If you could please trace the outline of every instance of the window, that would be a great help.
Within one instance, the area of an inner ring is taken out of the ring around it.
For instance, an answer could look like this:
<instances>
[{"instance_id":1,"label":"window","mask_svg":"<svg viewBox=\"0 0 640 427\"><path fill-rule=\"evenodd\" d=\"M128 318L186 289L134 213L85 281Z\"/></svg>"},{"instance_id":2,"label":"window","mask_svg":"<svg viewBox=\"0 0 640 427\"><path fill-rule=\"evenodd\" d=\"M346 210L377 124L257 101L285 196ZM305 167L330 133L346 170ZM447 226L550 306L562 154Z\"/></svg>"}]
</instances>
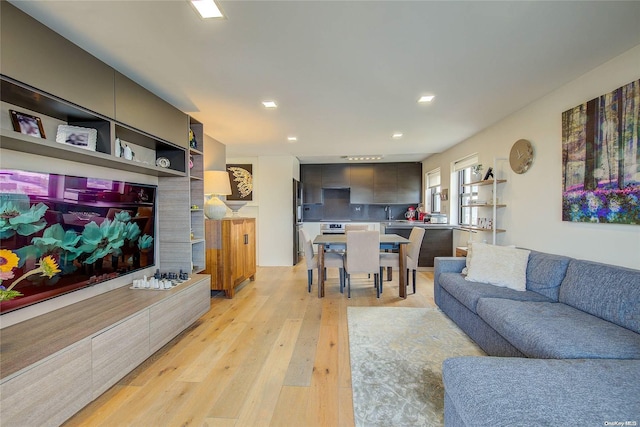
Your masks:
<instances>
[{"instance_id":1,"label":"window","mask_svg":"<svg viewBox=\"0 0 640 427\"><path fill-rule=\"evenodd\" d=\"M441 184L440 168L434 170L427 173L426 176L427 187L425 197L429 204L428 209L429 212L441 212L441 200L440 196L441 190Z\"/></svg>"},{"instance_id":2,"label":"window","mask_svg":"<svg viewBox=\"0 0 640 427\"><path fill-rule=\"evenodd\" d=\"M478 210L470 207L471 202L478 199L478 186L469 186L468 184L474 181L471 172L472 166L478 164L478 159L477 155L473 155L455 162L454 168L456 172L458 188L458 224L468 226L477 224L477 216Z\"/></svg>"}]
</instances>

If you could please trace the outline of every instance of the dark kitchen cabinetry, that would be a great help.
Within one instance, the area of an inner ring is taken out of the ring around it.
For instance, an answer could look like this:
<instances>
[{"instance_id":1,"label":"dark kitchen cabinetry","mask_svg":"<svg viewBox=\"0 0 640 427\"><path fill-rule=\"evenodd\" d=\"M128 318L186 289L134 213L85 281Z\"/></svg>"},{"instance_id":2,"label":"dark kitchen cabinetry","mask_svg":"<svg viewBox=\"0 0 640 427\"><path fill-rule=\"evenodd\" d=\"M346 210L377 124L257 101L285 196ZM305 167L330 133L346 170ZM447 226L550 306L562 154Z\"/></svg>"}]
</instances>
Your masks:
<instances>
[{"instance_id":1,"label":"dark kitchen cabinetry","mask_svg":"<svg viewBox=\"0 0 640 427\"><path fill-rule=\"evenodd\" d=\"M373 203L397 203L397 191L398 177L397 173L398 167L395 163L374 164Z\"/></svg>"},{"instance_id":2,"label":"dark kitchen cabinetry","mask_svg":"<svg viewBox=\"0 0 640 427\"><path fill-rule=\"evenodd\" d=\"M345 164L324 164L322 167L322 188L350 188L350 166Z\"/></svg>"},{"instance_id":3,"label":"dark kitchen cabinetry","mask_svg":"<svg viewBox=\"0 0 640 427\"><path fill-rule=\"evenodd\" d=\"M452 256L453 250L453 230L450 228L434 228L426 227L425 232L420 250L418 262L419 267L434 267L434 257L448 257ZM403 227L396 228L388 227L385 230L385 234L397 234L404 237L409 238L411 232L411 228Z\"/></svg>"},{"instance_id":4,"label":"dark kitchen cabinetry","mask_svg":"<svg viewBox=\"0 0 640 427\"><path fill-rule=\"evenodd\" d=\"M308 204L319 204L323 202L322 193L322 165L316 164L311 165L301 165L301 173L303 193L303 203Z\"/></svg>"},{"instance_id":5,"label":"dark kitchen cabinetry","mask_svg":"<svg viewBox=\"0 0 640 427\"><path fill-rule=\"evenodd\" d=\"M397 176L397 203L418 203L421 199L422 177L422 163L403 163L398 165Z\"/></svg>"},{"instance_id":6,"label":"dark kitchen cabinetry","mask_svg":"<svg viewBox=\"0 0 640 427\"><path fill-rule=\"evenodd\" d=\"M369 204L374 203L373 190L374 174L373 165L363 164L358 165L352 165L350 168L350 181L351 185L350 198L350 203L355 204Z\"/></svg>"}]
</instances>

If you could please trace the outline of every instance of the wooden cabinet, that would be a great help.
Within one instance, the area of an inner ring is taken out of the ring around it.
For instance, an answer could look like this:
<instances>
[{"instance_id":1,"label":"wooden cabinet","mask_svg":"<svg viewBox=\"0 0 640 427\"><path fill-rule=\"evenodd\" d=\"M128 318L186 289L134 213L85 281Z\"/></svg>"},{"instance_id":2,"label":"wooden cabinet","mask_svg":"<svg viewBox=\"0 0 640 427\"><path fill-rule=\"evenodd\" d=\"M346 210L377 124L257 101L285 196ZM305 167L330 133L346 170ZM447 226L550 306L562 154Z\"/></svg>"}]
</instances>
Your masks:
<instances>
[{"instance_id":1,"label":"wooden cabinet","mask_svg":"<svg viewBox=\"0 0 640 427\"><path fill-rule=\"evenodd\" d=\"M92 338L92 350L93 388L92 399L96 398L146 359L149 354L149 316L148 309L136 315Z\"/></svg>"},{"instance_id":2,"label":"wooden cabinet","mask_svg":"<svg viewBox=\"0 0 640 427\"><path fill-rule=\"evenodd\" d=\"M337 188L350 188L350 166L345 164L324 164L322 167L322 176L321 180L323 189L328 188L332 189Z\"/></svg>"},{"instance_id":3,"label":"wooden cabinet","mask_svg":"<svg viewBox=\"0 0 640 427\"><path fill-rule=\"evenodd\" d=\"M303 204L319 204L323 202L322 191L322 165L301 165L301 174L303 193Z\"/></svg>"},{"instance_id":4,"label":"wooden cabinet","mask_svg":"<svg viewBox=\"0 0 640 427\"><path fill-rule=\"evenodd\" d=\"M233 298L235 291L235 287L247 279L254 280L256 271L255 218L225 218L221 220L205 220L206 256L207 263L205 272L211 275L211 290L223 290L228 298Z\"/></svg>"},{"instance_id":5,"label":"wooden cabinet","mask_svg":"<svg viewBox=\"0 0 640 427\"><path fill-rule=\"evenodd\" d=\"M191 280L167 291L136 290L122 287L2 329L2 357L0 361L0 417L3 426L58 426L127 374L162 346L176 336L210 309L210 285L208 276L194 275Z\"/></svg>"},{"instance_id":6,"label":"wooden cabinet","mask_svg":"<svg viewBox=\"0 0 640 427\"><path fill-rule=\"evenodd\" d=\"M350 168L350 182L351 184L350 199L351 204L371 204L374 200L373 194L374 172L373 165L363 164L361 165L352 165Z\"/></svg>"}]
</instances>

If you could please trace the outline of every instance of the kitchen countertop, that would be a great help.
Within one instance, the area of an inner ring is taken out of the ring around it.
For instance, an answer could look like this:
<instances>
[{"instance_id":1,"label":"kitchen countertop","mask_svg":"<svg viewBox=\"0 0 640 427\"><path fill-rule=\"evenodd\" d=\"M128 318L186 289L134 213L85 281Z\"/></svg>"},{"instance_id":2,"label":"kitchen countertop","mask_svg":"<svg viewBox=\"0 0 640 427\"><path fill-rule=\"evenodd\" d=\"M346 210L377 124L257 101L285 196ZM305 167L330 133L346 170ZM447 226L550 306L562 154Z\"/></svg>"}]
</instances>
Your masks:
<instances>
[{"instance_id":1,"label":"kitchen countertop","mask_svg":"<svg viewBox=\"0 0 640 427\"><path fill-rule=\"evenodd\" d=\"M430 228L445 228L447 229L452 228L456 228L458 227L451 224L441 223L424 223L419 221L399 220L393 220L391 221L379 221L380 225L389 228L411 228L415 227Z\"/></svg>"}]
</instances>

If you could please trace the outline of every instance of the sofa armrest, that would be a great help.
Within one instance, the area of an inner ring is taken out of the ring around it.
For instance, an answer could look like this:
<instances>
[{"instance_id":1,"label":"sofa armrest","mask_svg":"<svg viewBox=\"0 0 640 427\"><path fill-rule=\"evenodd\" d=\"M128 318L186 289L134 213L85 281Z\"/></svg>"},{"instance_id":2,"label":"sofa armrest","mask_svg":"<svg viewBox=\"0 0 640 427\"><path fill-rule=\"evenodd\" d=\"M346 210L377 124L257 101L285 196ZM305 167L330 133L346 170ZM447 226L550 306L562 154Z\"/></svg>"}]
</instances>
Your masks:
<instances>
[{"instance_id":1,"label":"sofa armrest","mask_svg":"<svg viewBox=\"0 0 640 427\"><path fill-rule=\"evenodd\" d=\"M434 298L436 305L440 306L440 289L441 289L439 280L442 273L460 273L466 266L466 257L434 257Z\"/></svg>"}]
</instances>

